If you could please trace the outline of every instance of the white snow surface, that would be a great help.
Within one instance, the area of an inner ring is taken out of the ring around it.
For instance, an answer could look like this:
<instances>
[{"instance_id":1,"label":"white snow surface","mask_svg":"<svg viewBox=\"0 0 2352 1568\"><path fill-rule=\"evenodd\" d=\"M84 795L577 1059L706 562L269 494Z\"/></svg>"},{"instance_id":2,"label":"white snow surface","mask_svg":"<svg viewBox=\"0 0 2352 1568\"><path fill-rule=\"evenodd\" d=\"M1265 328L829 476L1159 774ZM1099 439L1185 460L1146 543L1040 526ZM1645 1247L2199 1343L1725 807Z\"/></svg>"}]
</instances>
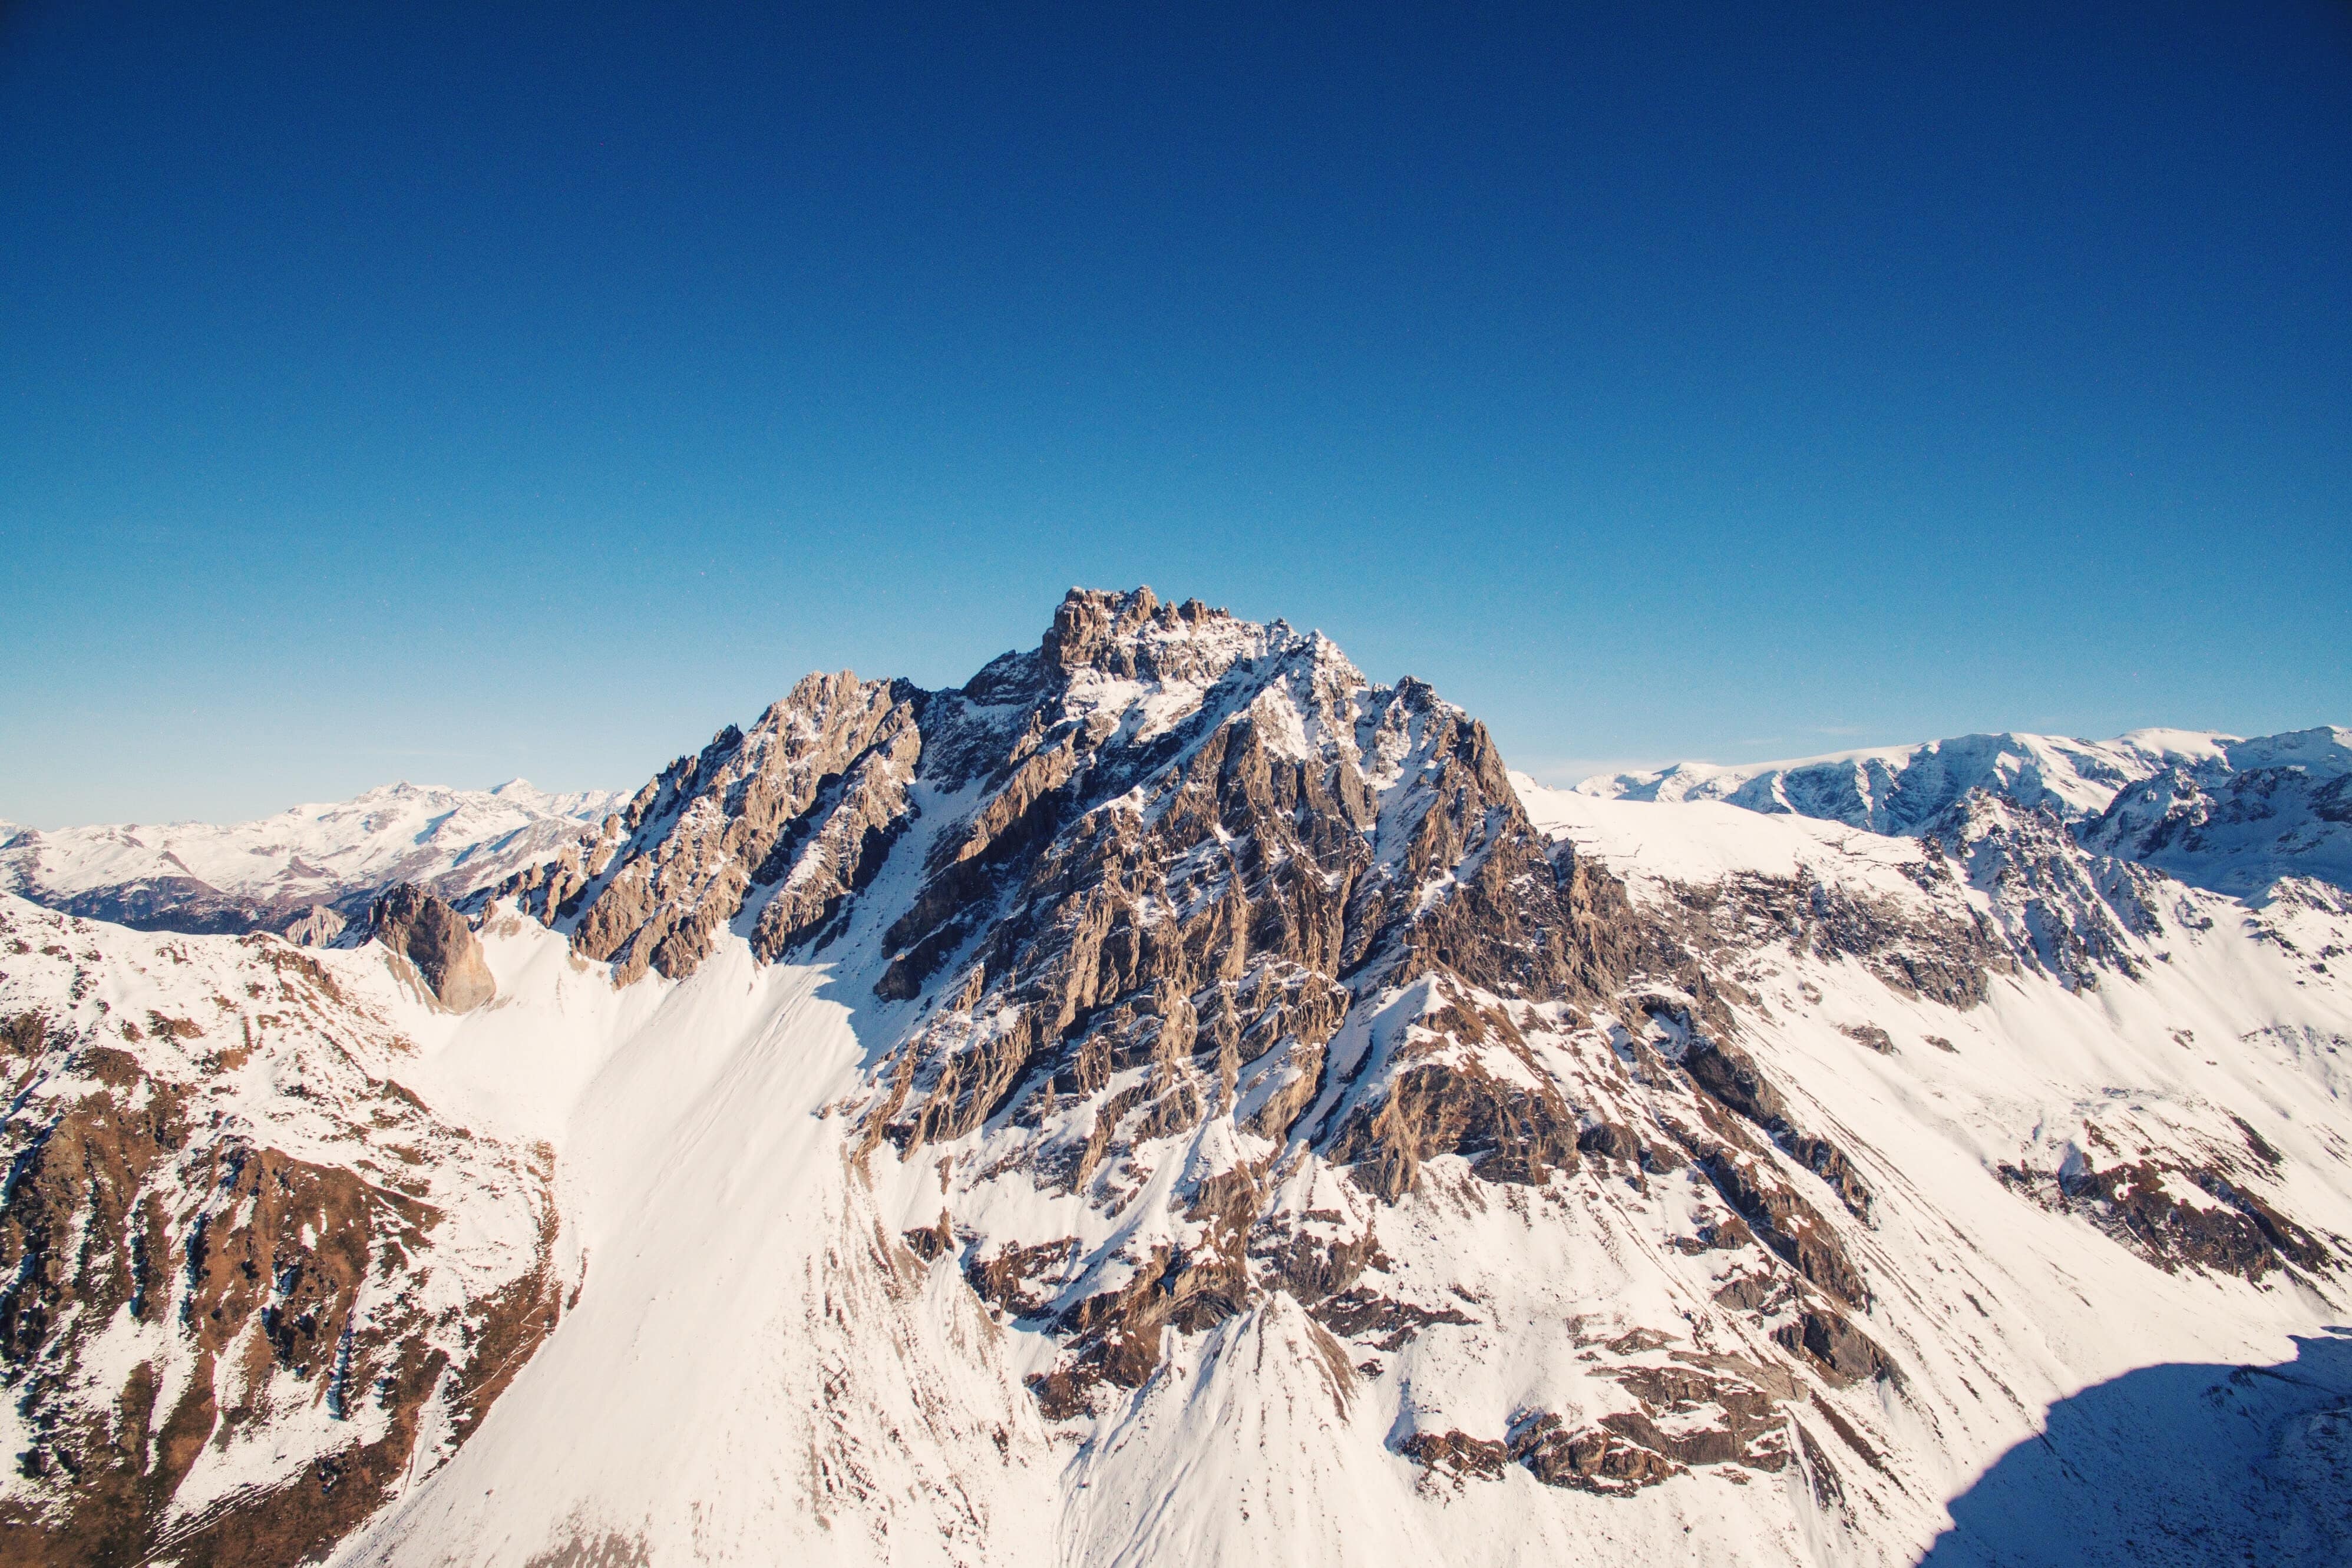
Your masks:
<instances>
[{"instance_id":1,"label":"white snow surface","mask_svg":"<svg viewBox=\"0 0 2352 1568\"><path fill-rule=\"evenodd\" d=\"M626 800L618 791L545 792L519 779L486 791L400 782L373 789L347 801L296 805L269 817L237 824L113 824L46 831L17 827L0 830L0 888L51 905L110 890L184 884L255 904L296 908L406 880L429 884L454 897L545 858Z\"/></svg>"},{"instance_id":2,"label":"white snow surface","mask_svg":"<svg viewBox=\"0 0 2352 1568\"><path fill-rule=\"evenodd\" d=\"M1755 810L1830 818L1883 833L1906 832L1935 816L1972 788L1989 788L2024 807L2046 805L2069 819L2097 815L2122 787L2176 766L2203 767L2224 761L2235 737L2213 732L2153 728L2134 731L2104 742L2011 731L1739 765L1679 762L1661 769L1591 778L1572 787L1579 793L1602 798L1648 801L1724 800Z\"/></svg>"},{"instance_id":3,"label":"white snow surface","mask_svg":"<svg viewBox=\"0 0 2352 1568\"><path fill-rule=\"evenodd\" d=\"M2352 888L2352 731L2326 726L2243 739L2216 732L2148 728L2101 742L2021 733L1984 735L1733 767L1685 761L1659 770L1589 778L1573 791L1592 798L1667 803L1718 800L1759 813L1808 816L1886 834L1935 832L1966 795L1979 789L2024 810L2049 810L2098 852L2147 864L2194 885L2251 898L2284 876L2313 878Z\"/></svg>"}]
</instances>

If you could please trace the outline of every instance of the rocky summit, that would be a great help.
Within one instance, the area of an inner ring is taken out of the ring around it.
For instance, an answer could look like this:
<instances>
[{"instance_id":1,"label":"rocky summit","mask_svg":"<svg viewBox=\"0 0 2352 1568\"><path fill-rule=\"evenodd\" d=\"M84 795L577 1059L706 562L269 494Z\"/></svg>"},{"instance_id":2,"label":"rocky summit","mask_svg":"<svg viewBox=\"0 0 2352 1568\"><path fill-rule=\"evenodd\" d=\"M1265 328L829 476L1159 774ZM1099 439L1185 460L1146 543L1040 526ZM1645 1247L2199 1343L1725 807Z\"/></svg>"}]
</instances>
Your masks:
<instances>
[{"instance_id":1,"label":"rocky summit","mask_svg":"<svg viewBox=\"0 0 2352 1568\"><path fill-rule=\"evenodd\" d=\"M2352 1321L2352 897L2339 871L2344 732L2098 744L2007 736L1742 771L1685 768L1558 791L1510 772L1484 726L1416 679L1372 684L1326 637L1138 591L1070 592L1034 647L1000 656L959 690L818 674L620 800L538 799L493 858L439 841L440 881L307 885L328 951L274 936L131 933L25 879L0 907L0 1013L12 1082L0 1334L10 1393L0 1563L1980 1563L2063 1561L2064 1539L2011 1528L2023 1508L2123 1519L2145 1562L2342 1563L2352 1551L2352 1382L2336 1329ZM2156 1427L2228 1407L2235 1437L2208 1447L2228 1508L2130 1458ZM2091 1432L2028 1481L2016 1458Z\"/></svg>"}]
</instances>

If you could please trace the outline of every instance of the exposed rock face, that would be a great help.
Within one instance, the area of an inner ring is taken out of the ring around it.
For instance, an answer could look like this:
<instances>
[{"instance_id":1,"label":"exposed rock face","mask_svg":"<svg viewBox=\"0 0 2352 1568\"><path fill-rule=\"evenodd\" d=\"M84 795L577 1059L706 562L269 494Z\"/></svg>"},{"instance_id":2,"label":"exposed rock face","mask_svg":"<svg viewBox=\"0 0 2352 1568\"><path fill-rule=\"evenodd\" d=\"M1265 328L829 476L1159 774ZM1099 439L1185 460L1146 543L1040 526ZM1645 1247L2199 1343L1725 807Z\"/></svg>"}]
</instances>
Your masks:
<instances>
[{"instance_id":1,"label":"exposed rock face","mask_svg":"<svg viewBox=\"0 0 2352 1568\"><path fill-rule=\"evenodd\" d=\"M707 955L716 931L741 917L762 956L774 957L812 936L879 862L907 810L907 789L923 742L917 717L925 695L905 683L859 681L845 673L805 677L747 733L730 727L696 757L680 758L628 802L584 858L573 854L500 885L492 896L514 896L531 913L565 925L583 956L614 962L620 984L651 970L674 979L690 974Z\"/></svg>"},{"instance_id":2,"label":"exposed rock face","mask_svg":"<svg viewBox=\"0 0 2352 1568\"><path fill-rule=\"evenodd\" d=\"M2081 852L2062 820L2045 809L2022 811L1986 791L1977 790L1963 798L1934 824L1927 836L1954 860L1972 886L1989 894L1995 917L2017 962L2056 976L2072 988L2095 989L2104 970L2137 978L2145 961L2131 938L2158 930L2161 921L2155 901L2164 879L2140 866Z\"/></svg>"},{"instance_id":3,"label":"exposed rock face","mask_svg":"<svg viewBox=\"0 0 2352 1568\"><path fill-rule=\"evenodd\" d=\"M395 963L395 971L420 985L439 1005L453 1012L467 1012L493 998L497 988L478 942L465 918L441 899L411 884L401 884L372 904L360 939L378 942Z\"/></svg>"},{"instance_id":4,"label":"exposed rock face","mask_svg":"<svg viewBox=\"0 0 2352 1568\"><path fill-rule=\"evenodd\" d=\"M324 946L331 945L350 923L341 914L328 905L315 904L280 929L278 934L298 946Z\"/></svg>"},{"instance_id":5,"label":"exposed rock face","mask_svg":"<svg viewBox=\"0 0 2352 1568\"><path fill-rule=\"evenodd\" d=\"M367 972L356 956L329 955L335 967L265 936L194 949L0 900L0 932L13 954L0 980L7 1075L16 1096L5 1131L10 1168L0 1214L0 1376L8 1391L8 1458L17 1478L0 1511L0 1563L130 1564L164 1554L184 1563L278 1565L315 1559L373 1512L414 1468L427 1471L475 1426L557 1315L551 1155L454 1129L382 1073L401 1047L348 988Z\"/></svg>"},{"instance_id":6,"label":"exposed rock face","mask_svg":"<svg viewBox=\"0 0 2352 1568\"><path fill-rule=\"evenodd\" d=\"M1160 1364L1166 1333L1197 1336L1279 1291L1370 1357L1396 1354L1430 1324L1469 1322L1457 1305L1388 1294L1372 1219L1444 1168L1492 1188L1550 1192L1588 1160L1705 1197L1700 1246L1750 1282L1732 1292L1767 1356L1780 1324L1838 1323L1871 1299L1858 1265L1803 1184L1866 1221L1871 1187L1839 1145L1812 1131L1733 1040L1733 1012L1710 976L1702 911L1685 931L1638 917L1616 879L1534 829L1485 728L1414 680L1374 687L1325 639L1138 591L1071 593L1035 651L1003 656L955 693L838 675L806 679L747 732L729 730L640 791L590 852L520 876L498 891L614 967L614 980L691 975L729 927L761 958L827 957L887 864L880 969L873 1091L854 1110L866 1142L910 1162L938 1145L959 1165L984 1143L992 1180L1020 1176L1073 1207L1126 1218L1113 1236L974 1234L949 1213L907 1236L924 1257L957 1252L972 1287L1014 1319L1048 1325L1067 1350L1034 1385L1049 1416L1081 1416L1102 1390L1139 1387ZM1998 951L1956 912L1969 956L1955 960L1927 930L1816 886L1755 890L1779 928L1825 950L1867 952L1893 977L1973 1001ZM1582 1438L1527 1437L1517 1452L1547 1475L1616 1486L1622 1454L1651 1454L1641 1485L1717 1451L1649 1444L1634 1426L1587 1454ZM1365 1204L1300 1206L1277 1189L1302 1153L1350 1176ZM1224 1149L1165 1196L1146 1196L1170 1140ZM1174 1231L1146 1217L1172 1203Z\"/></svg>"},{"instance_id":7,"label":"exposed rock face","mask_svg":"<svg viewBox=\"0 0 2352 1568\"><path fill-rule=\"evenodd\" d=\"M2150 1108L2136 1108L2084 1119L2077 1138L2065 1138L1998 1168L2003 1183L2052 1208L2080 1214L2158 1267L2169 1271L2189 1269L2258 1281L2286 1269L2325 1273L2347 1249L2345 1238L2315 1236L2263 1195L2281 1170L2277 1151L2242 1121L2233 1137L2217 1138L2168 1124Z\"/></svg>"}]
</instances>

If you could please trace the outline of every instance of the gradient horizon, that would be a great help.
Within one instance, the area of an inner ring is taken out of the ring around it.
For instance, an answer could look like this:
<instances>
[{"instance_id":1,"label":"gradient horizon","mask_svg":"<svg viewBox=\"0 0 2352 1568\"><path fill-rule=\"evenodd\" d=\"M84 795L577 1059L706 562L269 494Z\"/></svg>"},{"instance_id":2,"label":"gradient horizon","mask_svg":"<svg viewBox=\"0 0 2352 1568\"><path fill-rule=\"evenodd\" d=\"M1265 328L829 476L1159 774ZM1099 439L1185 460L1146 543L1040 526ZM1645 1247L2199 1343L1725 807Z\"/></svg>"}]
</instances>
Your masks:
<instances>
[{"instance_id":1,"label":"gradient horizon","mask_svg":"<svg viewBox=\"0 0 2352 1568\"><path fill-rule=\"evenodd\" d=\"M1004 648L1033 644L1067 586L1134 587L1328 631L1375 680L1415 674L1488 723L1510 764L1547 779L1691 757L1729 763L2010 728L2102 737L2147 725L2263 733L2352 719L2352 12L2342 5L1985 7L1965 18L1823 6L1793 17L1721 10L1199 11L1160 22L1079 9L953 16L516 6L192 9L19 4L0 21L0 818L33 824L247 818L392 781L629 788L821 667L955 685Z\"/></svg>"}]
</instances>

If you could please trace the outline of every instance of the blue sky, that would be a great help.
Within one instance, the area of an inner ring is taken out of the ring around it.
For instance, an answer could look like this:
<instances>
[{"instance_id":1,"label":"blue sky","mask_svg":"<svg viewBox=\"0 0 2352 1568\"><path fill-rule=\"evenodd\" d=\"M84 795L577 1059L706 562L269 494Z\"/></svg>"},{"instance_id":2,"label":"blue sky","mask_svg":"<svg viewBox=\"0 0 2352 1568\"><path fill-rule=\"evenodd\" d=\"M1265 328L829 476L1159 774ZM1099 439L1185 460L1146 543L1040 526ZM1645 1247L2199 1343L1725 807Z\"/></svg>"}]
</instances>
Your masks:
<instances>
[{"instance_id":1,"label":"blue sky","mask_svg":"<svg viewBox=\"0 0 2352 1568\"><path fill-rule=\"evenodd\" d=\"M1034 641L1066 586L1135 584L1327 630L1376 678L1418 674L1488 721L1513 763L1555 779L1638 759L1753 759L2004 727L2100 735L2152 723L2263 732L2352 717L2352 10L2338 5L1765 8L1139 10L25 5L0 14L0 816L31 823L250 815L391 779L627 786L821 666L958 684L996 651Z\"/></svg>"}]
</instances>

